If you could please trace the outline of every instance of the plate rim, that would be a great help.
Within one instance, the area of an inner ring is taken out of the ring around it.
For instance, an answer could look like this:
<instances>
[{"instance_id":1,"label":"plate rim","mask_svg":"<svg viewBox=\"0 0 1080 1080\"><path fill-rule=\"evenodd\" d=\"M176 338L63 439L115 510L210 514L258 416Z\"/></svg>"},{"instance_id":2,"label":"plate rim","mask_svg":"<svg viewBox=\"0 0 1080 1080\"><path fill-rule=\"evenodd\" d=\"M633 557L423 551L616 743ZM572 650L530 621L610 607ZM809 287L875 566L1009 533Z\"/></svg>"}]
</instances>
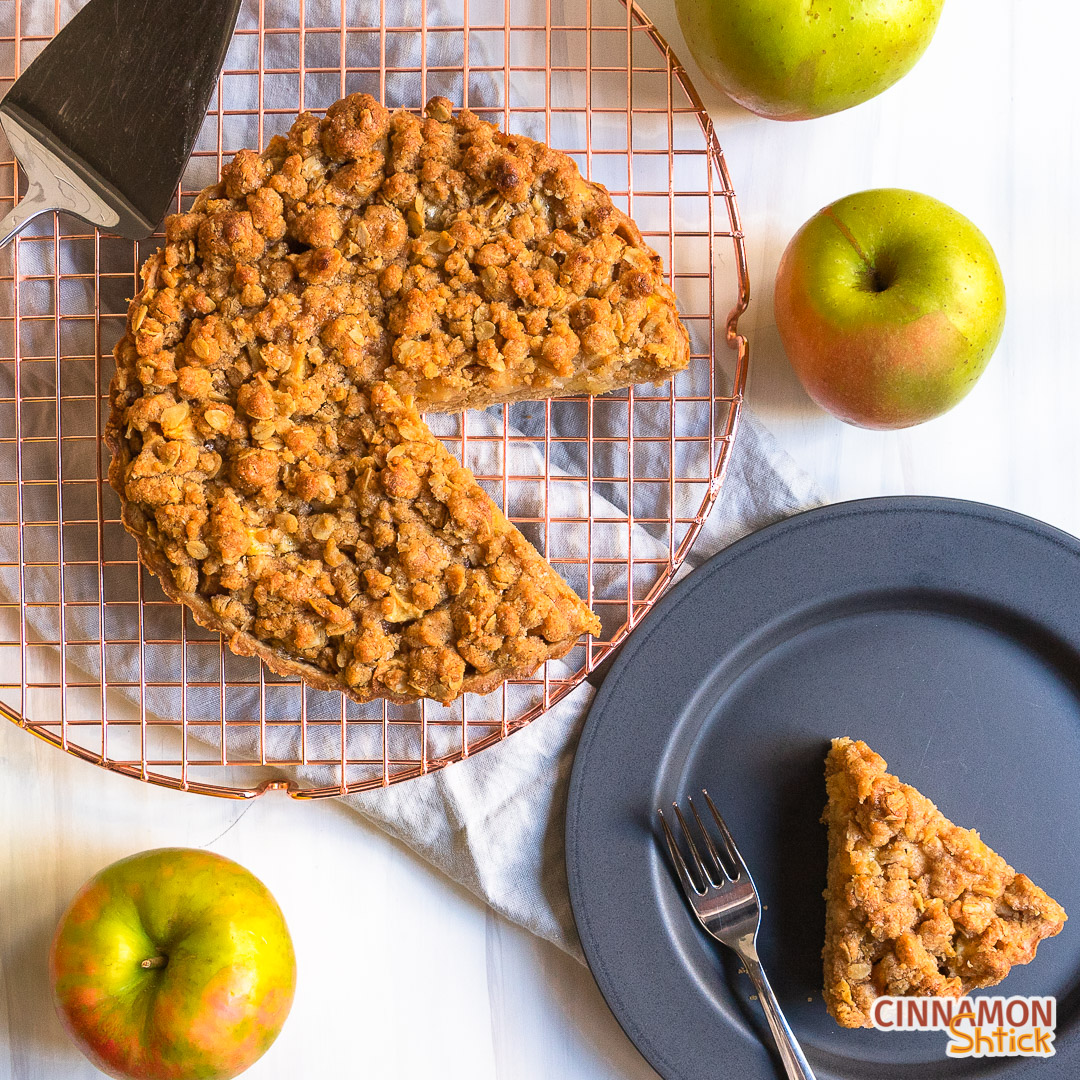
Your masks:
<instances>
[{"instance_id":1,"label":"plate rim","mask_svg":"<svg viewBox=\"0 0 1080 1080\"><path fill-rule=\"evenodd\" d=\"M592 722L604 714L621 676L670 615L731 562L785 534L834 520L870 514L941 514L965 517L1012 528L1060 548L1080 560L1080 539L1063 529L1021 512L975 500L926 495L884 495L823 504L792 514L746 534L711 556L703 565L676 584L662 597L615 659L597 693L585 721L575 754L568 787L564 836L566 870L571 909L586 962L618 1024L651 1067L667 1080L682 1080L682 1073L666 1073L674 1064L664 1059L647 1035L626 1012L621 993L612 983L590 927L590 913L584 909L579 851L580 824L579 809L586 778L588 752L597 737L602 721ZM1062 1059L985 1058L973 1072L1007 1075L1013 1080L1030 1075L1032 1065ZM1080 1024L1071 1024L1067 1030L1059 1027L1055 1047L1061 1047L1067 1034L1072 1048ZM1045 1080L1056 1080L1055 1075L1042 1071ZM657 776L663 767L663 760L657 760ZM910 1064L899 1069L919 1068Z\"/></svg>"}]
</instances>

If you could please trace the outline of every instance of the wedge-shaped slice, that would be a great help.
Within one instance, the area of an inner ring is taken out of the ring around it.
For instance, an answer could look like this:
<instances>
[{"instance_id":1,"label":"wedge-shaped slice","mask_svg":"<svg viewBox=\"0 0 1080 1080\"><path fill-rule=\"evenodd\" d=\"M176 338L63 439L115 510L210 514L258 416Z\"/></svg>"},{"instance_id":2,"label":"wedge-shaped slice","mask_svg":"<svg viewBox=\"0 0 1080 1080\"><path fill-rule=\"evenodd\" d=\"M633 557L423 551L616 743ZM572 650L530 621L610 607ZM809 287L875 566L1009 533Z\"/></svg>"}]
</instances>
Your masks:
<instances>
[{"instance_id":1,"label":"wedge-shaped slice","mask_svg":"<svg viewBox=\"0 0 1080 1080\"><path fill-rule=\"evenodd\" d=\"M405 702L423 696L447 703L465 691L488 692L507 678L531 674L543 660L564 655L585 631L599 631L598 619L495 506L470 474L429 431L415 408L385 383L358 390L328 361L321 370L321 420L290 424L284 435L253 442L232 429L232 407L209 399L194 407L167 394L127 396L122 371L114 388L114 422L108 433L114 456L109 480L123 497L124 523L138 540L140 556L172 598L189 605L200 624L225 633L234 652L261 657L274 671L363 700L378 696ZM257 395L304 397L307 385L254 379L239 397L258 413Z\"/></svg>"},{"instance_id":2,"label":"wedge-shaped slice","mask_svg":"<svg viewBox=\"0 0 1080 1080\"><path fill-rule=\"evenodd\" d=\"M870 1026L870 1009L878 995L958 996L973 989L996 985L1014 965L1030 963L1041 940L1059 933L1067 917L1062 907L983 843L976 832L953 825L925 796L886 772L886 762L863 742L835 738L826 762L828 801L823 817L828 826L829 851L824 976L826 1004L831 1015L844 1027Z\"/></svg>"}]
</instances>

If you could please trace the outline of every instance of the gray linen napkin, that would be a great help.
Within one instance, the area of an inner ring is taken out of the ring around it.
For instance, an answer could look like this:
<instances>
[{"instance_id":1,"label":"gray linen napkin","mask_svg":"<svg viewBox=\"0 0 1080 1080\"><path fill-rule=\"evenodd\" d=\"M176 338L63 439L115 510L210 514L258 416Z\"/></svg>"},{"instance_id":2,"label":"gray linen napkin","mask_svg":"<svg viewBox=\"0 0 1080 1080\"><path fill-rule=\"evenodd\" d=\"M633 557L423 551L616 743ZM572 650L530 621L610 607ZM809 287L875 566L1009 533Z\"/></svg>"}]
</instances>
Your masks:
<instances>
[{"instance_id":1,"label":"gray linen napkin","mask_svg":"<svg viewBox=\"0 0 1080 1080\"><path fill-rule=\"evenodd\" d=\"M421 779L343 800L349 807L393 835L508 918L580 957L569 907L562 853L564 802L572 757L595 687L585 682L531 725L482 754ZM297 24L295 0L267 0L262 13L264 68L295 69L301 48L311 72L304 81L305 106L324 109L344 91L379 92L377 69L382 47L391 69L415 66L416 35L353 32L379 16L374 5L348 4L348 71L341 77L340 0L307 0L305 37L286 31ZM23 513L54 521L63 487L63 518L86 519L83 495L92 494L93 454L69 453L57 464L53 440L57 422L66 438L92 435L82 403L66 401L58 418L47 404L58 378L64 395L91 392L78 383L94 373L85 360L95 349L93 321L72 321L61 326L62 363L24 363L22 394L47 399L24 404L22 435L26 440L22 478L45 482L26 491ZM735 538L818 501L811 484L754 418L745 413L721 496L680 574L686 574ZM624 524L593 531L594 554L624 557L631 541L636 558L667 556L669 540L627 520L631 483L594 485L570 481L517 492L513 514L542 515L545 497L551 516L619 518ZM466 463L481 475L582 475L586 406L563 404L552 410L548 464L541 443L473 440ZM295 75L230 76L222 88L225 146L256 145L290 124L300 88ZM85 696L68 691L68 708L100 709L100 681L138 683L140 662L149 682L175 683L181 656L173 645L112 646L106 651L68 644L63 660L70 683L77 668L89 684ZM40 571L26 584L41 604L24 609L28 681L56 682L61 678L61 625L55 576ZM63 272L90 275L61 281L60 314L90 314L99 300L103 314L122 313L125 302L118 289L93 297L94 245L62 245ZM642 477L670 468L671 411L667 402L634 402L634 434L664 436L660 441L635 443L634 467ZM475 34L470 43L470 104L502 107L502 35ZM427 93L462 99L461 35L429 34ZM670 498L688 513L700 503L705 486L690 484L682 490L633 485L634 516L667 518ZM23 356L56 357L53 319L24 321ZM101 631L95 607L64 607L66 641L94 640ZM23 33L51 34L57 12L53 0L22 0ZM23 279L53 275L52 245L23 244L19 273ZM594 434L618 438L629 423L625 397L594 412ZM116 571L103 579L107 621L130 608L132 585ZM552 143L581 147L583 114L570 111L551 115ZM422 92L418 72L386 79L387 105L416 105ZM97 558L95 528L65 526L66 558ZM265 753L283 760L297 755L297 728L289 725L267 730ZM525 404L508 413L510 436L541 434L545 414ZM258 36L237 35L226 68L257 68ZM44 315L55 310L56 297L24 279L23 314ZM176 717L178 693L159 686L150 690L144 707L151 716ZM258 715L258 689L229 689L228 718ZM216 155L192 158L184 187L196 188L216 180ZM427 0L429 26L461 24L460 5L450 0ZM514 24L544 24L546 0L514 0ZM469 436L503 433L502 412L470 413ZM188 690L188 717L215 716L218 693ZM707 367L698 364L678 377L680 393L708 393ZM68 568L66 588L96 599L97 575ZM334 757L332 730L309 732L308 757ZM321 786L339 782L335 768L310 766L296 770L302 782ZM25 559L56 560L56 534L34 529L42 550L23 549ZM552 104L580 107L572 79L552 79ZM215 645L206 672L200 671L198 647L189 646L188 680L217 679ZM619 568L595 564L595 595L618 589ZM502 715L499 694L470 703L470 721ZM277 688L266 706L279 719L296 718L295 701ZM110 690L110 715L118 717L137 704L137 690ZM558 536L559 556L584 556L585 531ZM595 0L594 19L619 26L621 8L615 0ZM32 716L56 709L55 694L34 690L25 706ZM539 89L523 76L510 87L510 104L528 104ZM309 696L309 718L338 715L330 694ZM118 530L106 536L113 557L133 557L133 542ZM17 600L19 579L12 566L0 574L0 593ZM394 18L403 26L419 19L419 0L406 0ZM553 36L553 63L577 62L559 51L576 47L567 35ZM259 749L255 734L229 739L230 755ZM98 270L123 271L123 263L103 244ZM515 64L543 63L542 45L534 35L521 47L541 50L539 56L515 55ZM239 26L260 27L258 4L246 3ZM440 435L460 438L456 417L436 419ZM217 145L217 120L209 122L200 145L211 152ZM594 467L618 475L627 463L594 457ZM111 637L138 637L138 625L106 626ZM229 657L229 676L249 675L251 662ZM695 352L707 351L700 320L690 325ZM552 24L563 24L567 0L552 0ZM441 729L432 727L428 754L440 753ZM64 0L61 24L82 5ZM102 345L119 324L102 320ZM646 113L638 121L639 136L650 138ZM368 756L350 735L349 755ZM261 101L266 111L261 129L253 110ZM614 626L625 616L621 609L607 609ZM18 631L5 626L5 640L18 640ZM647 562L636 579L648 586ZM680 229L701 227L684 219L675 222ZM471 10L477 19L484 0L474 0ZM525 530L542 548L547 537ZM200 728L193 723L188 738L197 742ZM570 669L552 664L553 678ZM617 160L596 158L595 169ZM16 564L15 550L0 555ZM10 267L10 247L0 261Z\"/></svg>"}]
</instances>

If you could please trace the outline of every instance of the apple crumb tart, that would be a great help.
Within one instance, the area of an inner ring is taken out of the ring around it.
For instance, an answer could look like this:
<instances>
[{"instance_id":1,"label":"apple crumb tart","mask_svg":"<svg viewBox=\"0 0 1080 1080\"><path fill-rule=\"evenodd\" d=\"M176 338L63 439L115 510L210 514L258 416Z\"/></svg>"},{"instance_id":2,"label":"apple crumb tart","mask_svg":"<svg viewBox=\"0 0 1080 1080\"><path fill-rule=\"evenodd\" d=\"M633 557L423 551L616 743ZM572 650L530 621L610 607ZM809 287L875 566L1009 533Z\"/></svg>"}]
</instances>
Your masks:
<instances>
[{"instance_id":1,"label":"apple crumb tart","mask_svg":"<svg viewBox=\"0 0 1080 1080\"><path fill-rule=\"evenodd\" d=\"M570 157L530 139L508 134L437 97L422 116L388 111L368 95L353 95L333 105L322 119L306 113L262 152L240 151L189 209L166 220L164 246L142 267L143 288L130 304L126 333L118 344L106 440L114 456L109 475L143 562L202 625L223 632L236 653L258 655L274 670L354 697L451 701L465 691L485 692L569 651L582 634L599 632L599 620L512 525L423 423L418 410L451 411L525 399L600 392L670 378L689 361L689 342L657 256L601 186L584 181Z\"/></svg>"}]
</instances>

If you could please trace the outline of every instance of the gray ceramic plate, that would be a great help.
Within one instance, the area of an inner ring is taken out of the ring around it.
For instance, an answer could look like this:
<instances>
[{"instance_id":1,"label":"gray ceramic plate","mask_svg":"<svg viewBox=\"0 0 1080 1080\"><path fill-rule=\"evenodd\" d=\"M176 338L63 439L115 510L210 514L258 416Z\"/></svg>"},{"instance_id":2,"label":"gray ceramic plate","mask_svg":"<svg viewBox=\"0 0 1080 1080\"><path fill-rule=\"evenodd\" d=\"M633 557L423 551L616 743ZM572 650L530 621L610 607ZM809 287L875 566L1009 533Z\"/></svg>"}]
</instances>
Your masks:
<instances>
[{"instance_id":1,"label":"gray ceramic plate","mask_svg":"<svg viewBox=\"0 0 1080 1080\"><path fill-rule=\"evenodd\" d=\"M632 1040L666 1080L772 1080L780 1075L747 977L696 928L655 841L654 809L706 785L739 842L766 905L760 943L767 972L820 1080L916 1080L993 1076L1062 1080L1080 1075L1080 618L1080 541L1041 523L993 507L949 500L891 497L837 505L799 515L738 542L670 592L623 648L593 705L575 762L568 803L567 860L574 914L589 963L612 1010ZM990 845L1073 912L1073 921L993 993L1058 995L1057 1055L1051 1059L945 1060L943 1033L897 1035L840 1029L827 1015L820 996L825 854L823 762L829 739L840 734L864 739L886 759L892 771L927 794L956 823L979 829Z\"/></svg>"}]
</instances>

